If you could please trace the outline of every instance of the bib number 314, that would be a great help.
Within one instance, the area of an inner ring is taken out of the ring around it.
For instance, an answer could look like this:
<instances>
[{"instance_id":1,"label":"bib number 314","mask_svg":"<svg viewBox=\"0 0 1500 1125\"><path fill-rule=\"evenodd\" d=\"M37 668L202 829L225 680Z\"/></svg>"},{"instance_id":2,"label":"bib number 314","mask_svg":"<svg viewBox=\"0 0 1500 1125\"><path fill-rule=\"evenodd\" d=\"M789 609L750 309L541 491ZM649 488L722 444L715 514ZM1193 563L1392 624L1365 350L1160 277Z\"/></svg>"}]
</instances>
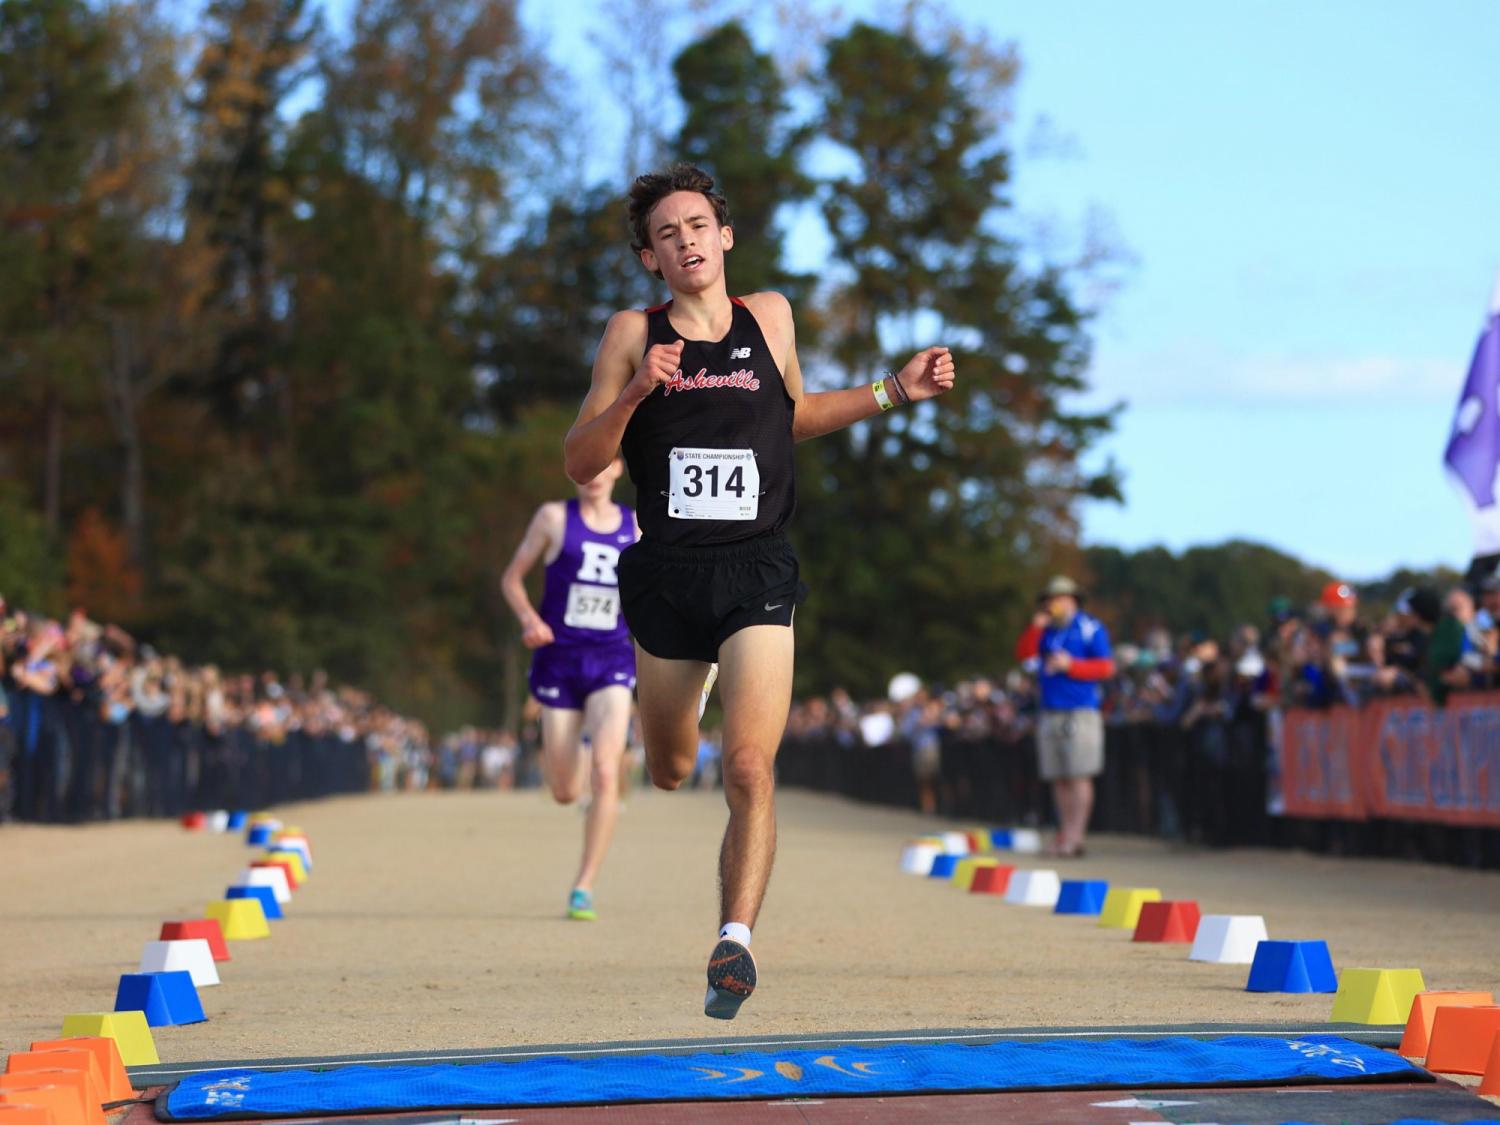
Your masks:
<instances>
[{"instance_id":1,"label":"bib number 314","mask_svg":"<svg viewBox=\"0 0 1500 1125\"><path fill-rule=\"evenodd\" d=\"M748 521L757 518L760 487L760 479L754 452L748 449L718 449L677 447L669 455L670 470L669 479L668 510L672 518Z\"/></svg>"}]
</instances>

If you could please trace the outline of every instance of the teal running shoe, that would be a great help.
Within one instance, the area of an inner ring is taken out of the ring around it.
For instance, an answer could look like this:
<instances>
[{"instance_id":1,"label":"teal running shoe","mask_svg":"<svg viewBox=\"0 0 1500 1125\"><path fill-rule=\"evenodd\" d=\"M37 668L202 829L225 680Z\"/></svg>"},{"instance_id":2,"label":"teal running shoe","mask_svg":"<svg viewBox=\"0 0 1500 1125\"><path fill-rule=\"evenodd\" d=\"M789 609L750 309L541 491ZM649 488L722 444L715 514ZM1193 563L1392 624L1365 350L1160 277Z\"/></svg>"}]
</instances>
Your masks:
<instances>
[{"instance_id":1,"label":"teal running shoe","mask_svg":"<svg viewBox=\"0 0 1500 1125\"><path fill-rule=\"evenodd\" d=\"M596 920L597 916L594 906L591 892L580 888L575 888L570 895L568 910L568 918L576 920Z\"/></svg>"}]
</instances>

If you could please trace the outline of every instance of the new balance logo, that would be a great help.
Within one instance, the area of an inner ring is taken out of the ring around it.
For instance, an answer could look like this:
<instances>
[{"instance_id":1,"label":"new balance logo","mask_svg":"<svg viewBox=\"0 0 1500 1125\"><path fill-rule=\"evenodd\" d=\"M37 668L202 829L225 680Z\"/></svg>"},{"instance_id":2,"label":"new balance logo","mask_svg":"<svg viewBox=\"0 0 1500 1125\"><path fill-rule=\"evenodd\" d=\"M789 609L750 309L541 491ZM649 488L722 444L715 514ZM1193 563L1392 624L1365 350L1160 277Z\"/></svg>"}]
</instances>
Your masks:
<instances>
[{"instance_id":1,"label":"new balance logo","mask_svg":"<svg viewBox=\"0 0 1500 1125\"><path fill-rule=\"evenodd\" d=\"M743 347L731 349L730 356L730 360L738 360L750 358L751 352L751 347Z\"/></svg>"}]
</instances>

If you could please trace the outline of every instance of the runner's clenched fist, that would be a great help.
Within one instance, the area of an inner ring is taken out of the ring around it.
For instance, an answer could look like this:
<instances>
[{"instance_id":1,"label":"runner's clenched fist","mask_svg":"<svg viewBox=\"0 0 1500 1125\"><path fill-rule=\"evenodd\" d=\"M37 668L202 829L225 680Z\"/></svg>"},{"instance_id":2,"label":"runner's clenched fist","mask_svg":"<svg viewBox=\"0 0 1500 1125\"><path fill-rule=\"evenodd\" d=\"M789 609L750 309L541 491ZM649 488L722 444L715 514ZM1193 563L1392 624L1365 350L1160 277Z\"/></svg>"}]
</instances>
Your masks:
<instances>
[{"instance_id":1,"label":"runner's clenched fist","mask_svg":"<svg viewBox=\"0 0 1500 1125\"><path fill-rule=\"evenodd\" d=\"M646 399L658 386L667 383L679 370L685 340L679 339L671 344L657 344L647 350L634 376L626 388L623 397L637 402Z\"/></svg>"}]
</instances>

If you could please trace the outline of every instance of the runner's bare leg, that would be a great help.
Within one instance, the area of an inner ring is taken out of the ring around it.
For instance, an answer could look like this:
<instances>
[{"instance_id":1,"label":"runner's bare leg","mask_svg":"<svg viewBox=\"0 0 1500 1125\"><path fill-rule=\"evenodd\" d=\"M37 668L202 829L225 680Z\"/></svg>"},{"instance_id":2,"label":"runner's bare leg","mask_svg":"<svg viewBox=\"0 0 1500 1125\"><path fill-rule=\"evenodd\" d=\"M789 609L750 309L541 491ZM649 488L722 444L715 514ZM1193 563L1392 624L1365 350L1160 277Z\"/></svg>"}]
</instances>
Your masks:
<instances>
[{"instance_id":1,"label":"runner's bare leg","mask_svg":"<svg viewBox=\"0 0 1500 1125\"><path fill-rule=\"evenodd\" d=\"M543 748L543 774L555 800L562 804L570 804L578 801L582 791L581 759L582 755L581 736L584 715L583 711L543 706L541 717Z\"/></svg>"},{"instance_id":2,"label":"runner's bare leg","mask_svg":"<svg viewBox=\"0 0 1500 1125\"><path fill-rule=\"evenodd\" d=\"M670 660L653 656L637 645L637 704L645 747L647 772L653 784L661 789L674 790L693 774L699 743L698 709L702 688L709 671L709 663L689 660Z\"/></svg>"},{"instance_id":3,"label":"runner's bare leg","mask_svg":"<svg viewBox=\"0 0 1500 1125\"><path fill-rule=\"evenodd\" d=\"M722 775L729 816L720 856L721 923L738 922L754 927L772 870L776 844L774 761L784 731L790 705L794 656L793 629L778 625L760 625L738 631L720 649L718 684L724 713Z\"/></svg>"},{"instance_id":4,"label":"runner's bare leg","mask_svg":"<svg viewBox=\"0 0 1500 1125\"><path fill-rule=\"evenodd\" d=\"M589 891L613 836L618 819L620 802L619 776L631 709L631 691L625 686L609 686L593 692L586 701L582 724L588 730L592 749L590 777L591 801L585 822L584 847L579 870L573 886Z\"/></svg>"}]
</instances>

